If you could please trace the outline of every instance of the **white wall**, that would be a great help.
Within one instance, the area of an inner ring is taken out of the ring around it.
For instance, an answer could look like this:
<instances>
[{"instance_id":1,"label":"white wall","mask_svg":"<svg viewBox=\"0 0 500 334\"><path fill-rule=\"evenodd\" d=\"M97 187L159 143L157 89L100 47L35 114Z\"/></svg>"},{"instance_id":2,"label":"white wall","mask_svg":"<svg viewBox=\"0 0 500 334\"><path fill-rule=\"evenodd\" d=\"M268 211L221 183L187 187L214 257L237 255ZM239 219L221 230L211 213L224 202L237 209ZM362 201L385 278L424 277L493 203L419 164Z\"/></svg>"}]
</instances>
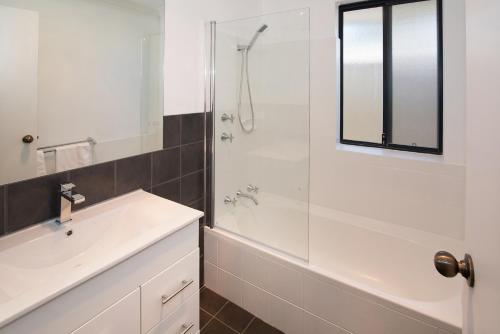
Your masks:
<instances>
[{"instance_id":1,"label":"white wall","mask_svg":"<svg viewBox=\"0 0 500 334\"><path fill-rule=\"evenodd\" d=\"M360 149L336 144L338 140L338 103L337 94L338 88L336 18L335 2L328 0L263 0L261 4L249 8L249 1L231 1L177 0L167 2L167 59L165 104L167 114L198 112L203 110L203 22L209 20L248 17L260 13L267 13L310 7L311 47L311 126L310 199L313 204L378 220L462 240L464 236L464 177L465 169L464 146L464 99L465 69L464 0L444 0L445 45L444 92L444 157L375 149ZM310 235L310 246L314 247L314 235ZM312 219L310 223L311 231L315 223Z\"/></svg>"},{"instance_id":2,"label":"white wall","mask_svg":"<svg viewBox=\"0 0 500 334\"><path fill-rule=\"evenodd\" d=\"M444 157L427 156L419 154L394 152L378 149L352 149L343 145L335 145L338 139L338 101L336 91L338 84L336 27L337 23L336 10L332 1L324 0L265 0L263 10L269 12L295 8L310 7L311 15L311 168L310 199L313 204L447 236L463 240L464 234L464 113L463 99L465 72L464 55L465 49L463 1L444 0L445 50L445 117ZM315 239L312 233L309 247L314 247ZM314 228L315 221L311 219L310 224Z\"/></svg>"},{"instance_id":3,"label":"white wall","mask_svg":"<svg viewBox=\"0 0 500 334\"><path fill-rule=\"evenodd\" d=\"M221 21L258 15L262 12L261 0L166 0L165 39L166 43L165 58L165 115L170 115L203 112L204 106L205 36L206 38L205 24L212 20Z\"/></svg>"}]
</instances>

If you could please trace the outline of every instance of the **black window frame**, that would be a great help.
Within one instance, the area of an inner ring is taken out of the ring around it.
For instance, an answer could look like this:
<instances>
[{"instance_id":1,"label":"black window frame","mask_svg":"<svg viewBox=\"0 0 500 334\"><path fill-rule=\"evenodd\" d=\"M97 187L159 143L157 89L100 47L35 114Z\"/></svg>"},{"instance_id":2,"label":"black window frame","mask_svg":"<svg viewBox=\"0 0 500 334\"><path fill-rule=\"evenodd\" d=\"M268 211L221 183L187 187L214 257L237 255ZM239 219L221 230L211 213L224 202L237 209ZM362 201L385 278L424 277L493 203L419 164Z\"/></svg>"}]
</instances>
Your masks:
<instances>
[{"instance_id":1,"label":"black window frame","mask_svg":"<svg viewBox=\"0 0 500 334\"><path fill-rule=\"evenodd\" d=\"M392 6L408 3L421 2L430 0L370 0L359 2L351 3L339 6L339 27L340 53L340 143L351 145L383 148L387 149L439 155L443 155L443 25L442 0L437 0L437 53L438 69L437 73L438 101L437 125L438 131L438 139L437 148L391 144L392 108L392 67L391 51L392 33ZM343 138L344 116L343 118L344 106L344 64L343 60L344 56L343 35L343 17L345 12L371 8L375 8L380 6L383 10L383 132L381 135L381 143L366 142L346 139Z\"/></svg>"}]
</instances>

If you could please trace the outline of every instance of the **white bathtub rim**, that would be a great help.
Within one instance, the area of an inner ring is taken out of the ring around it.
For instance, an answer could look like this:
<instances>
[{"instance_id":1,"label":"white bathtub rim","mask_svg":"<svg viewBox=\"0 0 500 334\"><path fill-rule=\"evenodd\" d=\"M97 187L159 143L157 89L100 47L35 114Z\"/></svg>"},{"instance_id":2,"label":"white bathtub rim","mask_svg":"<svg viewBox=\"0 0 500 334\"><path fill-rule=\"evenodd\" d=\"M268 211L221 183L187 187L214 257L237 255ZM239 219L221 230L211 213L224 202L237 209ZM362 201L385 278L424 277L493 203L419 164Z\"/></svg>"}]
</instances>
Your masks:
<instances>
[{"instance_id":1,"label":"white bathtub rim","mask_svg":"<svg viewBox=\"0 0 500 334\"><path fill-rule=\"evenodd\" d=\"M438 314L429 310L429 305L443 305L439 309L448 310L458 305L461 309L461 292L446 300L435 302L413 301L405 298L401 298L364 284L350 280L334 272L329 271L292 256L287 255L241 236L217 227L213 230L205 226L205 233L223 237L226 241L233 242L237 242L244 246L246 251L270 261L276 262L292 270L298 270L302 274L355 295L369 302L401 314L406 317L414 319L453 333L461 332L462 328L462 313L453 314ZM217 263L212 263L206 260L208 262L222 270ZM301 308L303 305L296 305ZM237 277L243 280L245 280L241 277Z\"/></svg>"}]
</instances>

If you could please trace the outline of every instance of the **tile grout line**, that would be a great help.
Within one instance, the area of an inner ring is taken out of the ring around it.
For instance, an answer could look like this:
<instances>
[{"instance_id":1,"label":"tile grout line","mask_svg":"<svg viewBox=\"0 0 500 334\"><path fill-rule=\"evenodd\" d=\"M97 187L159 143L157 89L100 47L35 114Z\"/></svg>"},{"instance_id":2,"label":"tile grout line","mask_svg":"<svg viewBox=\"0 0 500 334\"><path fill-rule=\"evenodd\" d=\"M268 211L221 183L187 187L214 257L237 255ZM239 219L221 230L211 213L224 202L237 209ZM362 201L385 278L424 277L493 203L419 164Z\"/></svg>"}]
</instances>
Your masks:
<instances>
[{"instance_id":1,"label":"tile grout line","mask_svg":"<svg viewBox=\"0 0 500 334\"><path fill-rule=\"evenodd\" d=\"M246 327L242 330L241 334L244 334L246 331L251 325L255 320L256 318L257 317L253 315L253 317L249 322Z\"/></svg>"},{"instance_id":2,"label":"tile grout line","mask_svg":"<svg viewBox=\"0 0 500 334\"><path fill-rule=\"evenodd\" d=\"M221 323L226 327L233 331L234 332L240 334L239 332L231 327L227 324L221 319L217 318L217 317L222 311L230 302L230 301L226 299L226 301L222 307L219 310L213 317L214 318Z\"/></svg>"}]
</instances>

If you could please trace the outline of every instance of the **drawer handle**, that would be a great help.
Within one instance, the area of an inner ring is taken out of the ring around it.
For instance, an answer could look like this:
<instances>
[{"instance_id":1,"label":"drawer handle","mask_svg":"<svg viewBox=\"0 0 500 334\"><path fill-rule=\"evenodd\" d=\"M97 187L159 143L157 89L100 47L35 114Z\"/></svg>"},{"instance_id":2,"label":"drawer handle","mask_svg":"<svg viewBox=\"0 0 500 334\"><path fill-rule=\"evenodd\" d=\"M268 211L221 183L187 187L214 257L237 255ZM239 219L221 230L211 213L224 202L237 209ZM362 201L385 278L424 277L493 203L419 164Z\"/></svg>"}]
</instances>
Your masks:
<instances>
[{"instance_id":1,"label":"drawer handle","mask_svg":"<svg viewBox=\"0 0 500 334\"><path fill-rule=\"evenodd\" d=\"M181 334L185 334L189 332L190 329L194 327L194 323L190 323L192 324L187 325L189 324L183 324L182 326L183 332L182 330Z\"/></svg>"},{"instance_id":2,"label":"drawer handle","mask_svg":"<svg viewBox=\"0 0 500 334\"><path fill-rule=\"evenodd\" d=\"M194 282L194 280L192 279L190 280L183 280L182 282L182 286L176 291L172 294L168 296L162 296L161 299L162 304L166 304L168 302L180 293Z\"/></svg>"}]
</instances>

